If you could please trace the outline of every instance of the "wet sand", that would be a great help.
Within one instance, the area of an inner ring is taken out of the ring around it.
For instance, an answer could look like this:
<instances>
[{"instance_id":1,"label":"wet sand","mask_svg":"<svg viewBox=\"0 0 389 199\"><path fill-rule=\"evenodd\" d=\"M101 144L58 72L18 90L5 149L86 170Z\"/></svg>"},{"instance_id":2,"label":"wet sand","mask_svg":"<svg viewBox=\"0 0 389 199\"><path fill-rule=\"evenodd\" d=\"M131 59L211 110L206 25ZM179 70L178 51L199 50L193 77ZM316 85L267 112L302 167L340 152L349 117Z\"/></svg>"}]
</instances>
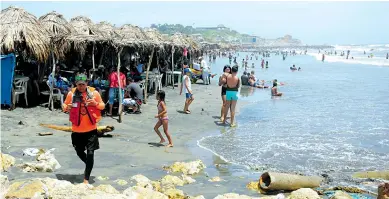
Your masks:
<instances>
[{"instance_id":1,"label":"wet sand","mask_svg":"<svg viewBox=\"0 0 389 199\"><path fill-rule=\"evenodd\" d=\"M110 184L119 190L124 190L133 184L123 186L117 185L114 181L119 178L128 181L131 176L141 173L152 180L157 180L168 173L161 168L177 161L189 161L200 159L209 167L194 177L198 182L182 187L177 187L189 195L203 195L207 198L212 198L220 194L232 192L258 197L258 193L246 189L245 187L248 182L255 180L260 173L254 175L242 167L228 164L208 151L197 146L197 140L210 133L220 131L221 128L228 131L229 127L218 126L221 102L220 89L213 80L211 85L196 84L192 86L195 99L190 108L192 114L188 115L182 113L185 95L179 95L179 88L166 87L162 89L166 92L166 101L169 119L169 130L173 138L174 148L168 148L147 143L156 143L160 141L153 128L157 120L154 117L157 112L157 102L154 95L150 96L147 104L142 106L142 114L132 114L124 115L122 124L117 122L116 118L104 117L99 125L112 125L116 128L111 134L115 136L111 138L100 138L100 149L95 152L95 162L91 178L91 183L96 186L100 184ZM13 167L5 174L10 180L27 178L48 177L71 181L73 183L82 183L84 163L78 158L71 144L70 133L46 128L39 126L40 123L58 125L70 125L67 115L57 110L52 112L42 106L28 109L18 108L13 111L1 110L1 149L2 153L10 154L16 158L16 164L34 159L30 157L22 156L24 148L56 148L54 154L62 167L52 173L23 173L19 168ZM207 182L213 176L219 176L226 181L218 182ZM98 181L97 176L106 176L111 179L104 181ZM53 132L52 136L38 136L43 132ZM237 113L244 104L238 102ZM20 120L25 125L18 125Z\"/></svg>"}]
</instances>

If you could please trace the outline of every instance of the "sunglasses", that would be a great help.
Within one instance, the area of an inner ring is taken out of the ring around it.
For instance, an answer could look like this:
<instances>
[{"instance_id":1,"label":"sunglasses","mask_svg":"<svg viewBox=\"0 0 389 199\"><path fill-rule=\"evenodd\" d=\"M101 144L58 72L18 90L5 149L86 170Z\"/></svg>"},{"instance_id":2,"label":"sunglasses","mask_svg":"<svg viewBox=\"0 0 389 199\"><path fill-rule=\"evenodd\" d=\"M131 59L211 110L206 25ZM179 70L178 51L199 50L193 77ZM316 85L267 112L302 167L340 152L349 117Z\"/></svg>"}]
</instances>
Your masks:
<instances>
[{"instance_id":1,"label":"sunglasses","mask_svg":"<svg viewBox=\"0 0 389 199\"><path fill-rule=\"evenodd\" d=\"M75 79L75 81L86 81L87 79L87 77L85 76L76 76Z\"/></svg>"},{"instance_id":2,"label":"sunglasses","mask_svg":"<svg viewBox=\"0 0 389 199\"><path fill-rule=\"evenodd\" d=\"M75 85L79 86L85 86L87 84L83 83L79 83Z\"/></svg>"}]
</instances>

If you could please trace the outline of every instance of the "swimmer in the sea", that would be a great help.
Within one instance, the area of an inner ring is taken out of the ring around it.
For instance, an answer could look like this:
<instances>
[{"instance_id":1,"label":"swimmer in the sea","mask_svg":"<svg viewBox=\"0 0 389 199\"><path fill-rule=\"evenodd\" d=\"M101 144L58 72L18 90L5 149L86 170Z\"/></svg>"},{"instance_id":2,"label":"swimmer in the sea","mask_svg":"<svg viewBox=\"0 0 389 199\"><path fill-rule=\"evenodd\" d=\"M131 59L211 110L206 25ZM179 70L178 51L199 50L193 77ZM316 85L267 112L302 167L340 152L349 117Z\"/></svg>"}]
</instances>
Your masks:
<instances>
[{"instance_id":1,"label":"swimmer in the sea","mask_svg":"<svg viewBox=\"0 0 389 199\"><path fill-rule=\"evenodd\" d=\"M282 96L282 93L280 92L278 92L277 87L277 82L273 82L273 86L271 90L271 95L274 96Z\"/></svg>"}]
</instances>

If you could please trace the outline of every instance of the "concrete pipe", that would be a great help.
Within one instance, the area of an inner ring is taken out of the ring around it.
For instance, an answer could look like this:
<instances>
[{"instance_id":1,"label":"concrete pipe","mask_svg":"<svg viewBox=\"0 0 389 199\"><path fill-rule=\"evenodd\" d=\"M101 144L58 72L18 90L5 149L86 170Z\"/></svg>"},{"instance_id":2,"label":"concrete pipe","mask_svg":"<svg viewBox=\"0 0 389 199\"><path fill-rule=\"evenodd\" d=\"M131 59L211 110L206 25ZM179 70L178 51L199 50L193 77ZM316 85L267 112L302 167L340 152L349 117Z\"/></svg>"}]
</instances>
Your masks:
<instances>
[{"instance_id":1,"label":"concrete pipe","mask_svg":"<svg viewBox=\"0 0 389 199\"><path fill-rule=\"evenodd\" d=\"M319 187L321 182L323 181L323 178L316 176L304 176L282 173L266 172L261 175L259 182L259 186L258 188L266 192L267 191L275 191L280 190L291 191L296 190L302 188L312 188Z\"/></svg>"},{"instance_id":2,"label":"concrete pipe","mask_svg":"<svg viewBox=\"0 0 389 199\"><path fill-rule=\"evenodd\" d=\"M353 174L353 177L356 178L367 178L380 179L389 180L389 171L367 171L365 172L357 172Z\"/></svg>"}]
</instances>

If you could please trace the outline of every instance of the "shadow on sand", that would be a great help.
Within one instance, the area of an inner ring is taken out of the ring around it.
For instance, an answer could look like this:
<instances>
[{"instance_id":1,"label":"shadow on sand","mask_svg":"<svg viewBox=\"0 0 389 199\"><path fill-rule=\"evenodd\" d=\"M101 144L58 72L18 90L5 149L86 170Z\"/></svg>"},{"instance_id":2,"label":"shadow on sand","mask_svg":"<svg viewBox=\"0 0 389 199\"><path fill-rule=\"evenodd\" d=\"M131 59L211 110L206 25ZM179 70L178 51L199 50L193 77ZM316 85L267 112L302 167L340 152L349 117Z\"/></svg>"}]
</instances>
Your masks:
<instances>
[{"instance_id":1,"label":"shadow on sand","mask_svg":"<svg viewBox=\"0 0 389 199\"><path fill-rule=\"evenodd\" d=\"M83 183L84 177L84 175L82 174L77 175L61 174L56 174L56 178L59 180L65 180L71 182L73 184ZM89 181L90 185L91 184L95 183L94 179L96 178L94 176L90 176Z\"/></svg>"},{"instance_id":2,"label":"shadow on sand","mask_svg":"<svg viewBox=\"0 0 389 199\"><path fill-rule=\"evenodd\" d=\"M149 147L159 147L166 146L160 143L147 143L152 146Z\"/></svg>"},{"instance_id":3,"label":"shadow on sand","mask_svg":"<svg viewBox=\"0 0 389 199\"><path fill-rule=\"evenodd\" d=\"M227 123L223 123L219 121L214 121L214 123L218 126L224 127L228 127L231 125Z\"/></svg>"}]
</instances>

